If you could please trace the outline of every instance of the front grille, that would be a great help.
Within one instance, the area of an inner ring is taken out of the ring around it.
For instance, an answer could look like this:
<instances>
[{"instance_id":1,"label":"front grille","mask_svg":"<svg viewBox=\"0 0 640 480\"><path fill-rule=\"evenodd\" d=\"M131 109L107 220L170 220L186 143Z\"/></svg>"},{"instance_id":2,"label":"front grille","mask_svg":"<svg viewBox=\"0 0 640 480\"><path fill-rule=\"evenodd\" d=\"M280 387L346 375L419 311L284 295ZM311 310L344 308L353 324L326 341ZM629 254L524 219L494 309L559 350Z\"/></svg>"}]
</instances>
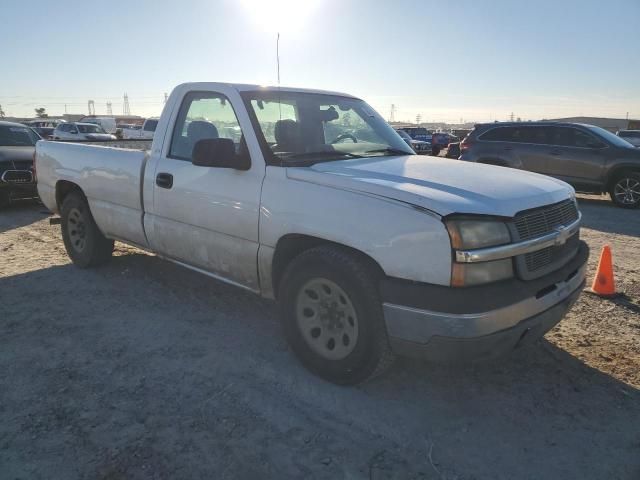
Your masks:
<instances>
[{"instance_id":1,"label":"front grille","mask_svg":"<svg viewBox=\"0 0 640 480\"><path fill-rule=\"evenodd\" d=\"M578 212L574 200L565 200L565 201L551 205L522 212L515 216L515 224L520 240L526 240L539 237L553 232L555 228L562 225L566 226L572 223L578 219Z\"/></svg>"},{"instance_id":2,"label":"front grille","mask_svg":"<svg viewBox=\"0 0 640 480\"><path fill-rule=\"evenodd\" d=\"M0 178L3 182L17 184L29 183L33 182L33 175L31 171L25 170L7 170L2 173Z\"/></svg>"},{"instance_id":3,"label":"front grille","mask_svg":"<svg viewBox=\"0 0 640 480\"><path fill-rule=\"evenodd\" d=\"M537 238L554 232L557 227L570 225L578 219L579 215L574 200L566 200L565 201L542 207L521 212L517 214L514 220L514 225L519 241ZM563 266L574 256L577 251L579 243L579 234L575 234L563 245L548 247L540 250L516 257L516 263L520 278L528 280L541 276Z\"/></svg>"},{"instance_id":4,"label":"front grille","mask_svg":"<svg viewBox=\"0 0 640 480\"><path fill-rule=\"evenodd\" d=\"M579 241L579 234L574 234L564 245L556 246L551 246L531 253L525 254L524 258L527 271L531 273L536 272L544 268L557 262L561 263L573 257L577 250Z\"/></svg>"}]
</instances>

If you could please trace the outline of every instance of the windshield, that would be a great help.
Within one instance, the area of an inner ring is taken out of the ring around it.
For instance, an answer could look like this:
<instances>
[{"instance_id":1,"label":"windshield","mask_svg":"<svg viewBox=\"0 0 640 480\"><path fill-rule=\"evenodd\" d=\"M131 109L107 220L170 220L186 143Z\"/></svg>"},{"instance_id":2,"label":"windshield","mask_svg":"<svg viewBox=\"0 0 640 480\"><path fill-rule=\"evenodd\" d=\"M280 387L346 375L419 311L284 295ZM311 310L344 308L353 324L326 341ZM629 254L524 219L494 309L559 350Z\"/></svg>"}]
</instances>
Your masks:
<instances>
[{"instance_id":1,"label":"windshield","mask_svg":"<svg viewBox=\"0 0 640 480\"><path fill-rule=\"evenodd\" d=\"M36 143L40 138L35 131L28 127L7 125L0 125L0 146L35 146Z\"/></svg>"},{"instance_id":2,"label":"windshield","mask_svg":"<svg viewBox=\"0 0 640 480\"><path fill-rule=\"evenodd\" d=\"M595 133L602 138L603 138L613 145L620 147L633 147L633 145L627 141L608 131L600 127L595 126L591 125L585 125L588 129Z\"/></svg>"},{"instance_id":3,"label":"windshield","mask_svg":"<svg viewBox=\"0 0 640 480\"><path fill-rule=\"evenodd\" d=\"M106 133L102 127L98 125L77 124L77 127L80 133L97 133L101 134Z\"/></svg>"},{"instance_id":4,"label":"windshield","mask_svg":"<svg viewBox=\"0 0 640 480\"><path fill-rule=\"evenodd\" d=\"M361 100L352 98L323 94L296 92L257 91L242 93L248 108L254 112L262 134L274 157L281 161L307 161L311 163L348 158L367 157L391 155L414 155L413 151L402 139L374 110Z\"/></svg>"}]
</instances>

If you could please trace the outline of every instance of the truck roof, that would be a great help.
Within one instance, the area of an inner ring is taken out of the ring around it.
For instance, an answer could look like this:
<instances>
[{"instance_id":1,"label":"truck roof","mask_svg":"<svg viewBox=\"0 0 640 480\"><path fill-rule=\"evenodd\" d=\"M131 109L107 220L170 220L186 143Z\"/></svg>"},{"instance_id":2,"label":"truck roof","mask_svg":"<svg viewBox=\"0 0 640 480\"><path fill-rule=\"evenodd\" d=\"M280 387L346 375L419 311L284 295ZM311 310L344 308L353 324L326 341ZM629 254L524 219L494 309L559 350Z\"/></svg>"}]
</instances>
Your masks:
<instances>
[{"instance_id":1,"label":"truck roof","mask_svg":"<svg viewBox=\"0 0 640 480\"><path fill-rule=\"evenodd\" d=\"M240 92L251 91L297 92L312 93L332 95L353 98L357 98L352 95L340 92L314 89L294 87L276 86L269 86L249 84L214 82L188 82L177 86L176 88L183 87L188 87L188 89L210 89L214 90L220 86L230 87L235 89Z\"/></svg>"}]
</instances>

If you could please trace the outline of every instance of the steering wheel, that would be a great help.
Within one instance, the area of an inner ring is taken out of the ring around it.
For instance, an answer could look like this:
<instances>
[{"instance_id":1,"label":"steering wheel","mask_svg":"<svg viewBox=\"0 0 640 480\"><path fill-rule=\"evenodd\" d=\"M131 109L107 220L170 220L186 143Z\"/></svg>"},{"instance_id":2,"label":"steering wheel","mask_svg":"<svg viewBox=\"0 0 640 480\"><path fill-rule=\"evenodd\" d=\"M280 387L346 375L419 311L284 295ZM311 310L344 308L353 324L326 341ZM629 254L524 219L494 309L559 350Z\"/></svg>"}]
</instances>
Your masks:
<instances>
[{"instance_id":1,"label":"steering wheel","mask_svg":"<svg viewBox=\"0 0 640 480\"><path fill-rule=\"evenodd\" d=\"M353 135L348 133L344 133L335 138L331 143L332 144L338 143L342 140L347 139L351 139L354 143L358 143L358 142L357 138Z\"/></svg>"}]
</instances>

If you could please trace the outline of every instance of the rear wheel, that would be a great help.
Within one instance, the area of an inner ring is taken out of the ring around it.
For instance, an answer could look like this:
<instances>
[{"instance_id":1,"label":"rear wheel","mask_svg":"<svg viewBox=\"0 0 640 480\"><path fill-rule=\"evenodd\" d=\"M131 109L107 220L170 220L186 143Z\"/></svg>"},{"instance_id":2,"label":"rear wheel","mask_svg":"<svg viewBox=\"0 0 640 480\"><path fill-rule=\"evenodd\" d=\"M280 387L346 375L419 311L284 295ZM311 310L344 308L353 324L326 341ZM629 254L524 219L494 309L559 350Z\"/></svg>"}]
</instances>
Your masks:
<instances>
[{"instance_id":1,"label":"rear wheel","mask_svg":"<svg viewBox=\"0 0 640 480\"><path fill-rule=\"evenodd\" d=\"M86 200L79 192L72 192L64 198L61 210L61 227L63 240L67 253L75 265L82 268L97 266L106 263L111 257L115 243L105 237L96 225Z\"/></svg>"},{"instance_id":2,"label":"rear wheel","mask_svg":"<svg viewBox=\"0 0 640 480\"><path fill-rule=\"evenodd\" d=\"M393 356L390 350L377 285L378 272L374 268L345 249L332 246L320 246L304 252L294 259L287 268L281 282L278 296L286 336L293 350L304 365L314 373L332 382L345 385L360 383L380 374L392 363Z\"/></svg>"},{"instance_id":3,"label":"rear wheel","mask_svg":"<svg viewBox=\"0 0 640 480\"><path fill-rule=\"evenodd\" d=\"M612 201L618 206L624 208L636 208L640 207L640 174L633 172L624 172L624 173L616 177L612 183L609 191Z\"/></svg>"}]
</instances>

